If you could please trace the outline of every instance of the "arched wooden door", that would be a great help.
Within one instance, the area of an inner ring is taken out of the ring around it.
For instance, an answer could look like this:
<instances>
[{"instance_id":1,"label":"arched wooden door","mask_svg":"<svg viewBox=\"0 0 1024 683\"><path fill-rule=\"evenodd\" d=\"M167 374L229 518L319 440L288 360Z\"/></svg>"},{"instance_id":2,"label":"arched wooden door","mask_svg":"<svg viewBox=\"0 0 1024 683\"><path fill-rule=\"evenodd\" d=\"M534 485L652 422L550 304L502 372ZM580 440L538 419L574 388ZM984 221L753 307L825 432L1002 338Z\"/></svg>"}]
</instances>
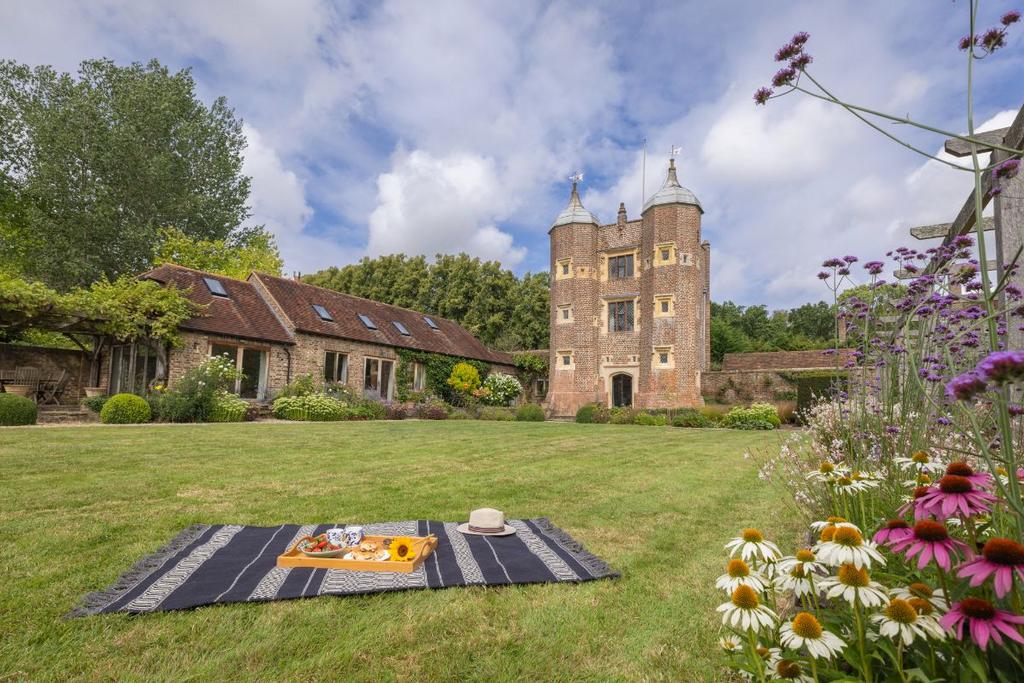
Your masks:
<instances>
[{"instance_id":1,"label":"arched wooden door","mask_svg":"<svg viewBox=\"0 0 1024 683\"><path fill-rule=\"evenodd\" d=\"M632 376L627 374L617 374L612 377L612 405L615 407L628 407L632 405L633 381Z\"/></svg>"}]
</instances>

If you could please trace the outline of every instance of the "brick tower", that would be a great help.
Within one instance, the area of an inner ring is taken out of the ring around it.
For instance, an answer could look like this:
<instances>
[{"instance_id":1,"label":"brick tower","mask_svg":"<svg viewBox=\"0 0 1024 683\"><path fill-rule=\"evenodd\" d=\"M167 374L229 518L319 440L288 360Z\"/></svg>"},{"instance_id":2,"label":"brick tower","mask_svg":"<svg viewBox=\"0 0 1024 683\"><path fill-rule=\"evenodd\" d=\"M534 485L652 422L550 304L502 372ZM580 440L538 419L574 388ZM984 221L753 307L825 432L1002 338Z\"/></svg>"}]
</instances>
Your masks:
<instances>
[{"instance_id":1,"label":"brick tower","mask_svg":"<svg viewBox=\"0 0 1024 683\"><path fill-rule=\"evenodd\" d=\"M551 325L548 406L554 416L571 416L585 403L644 408L670 408L701 405L700 375L710 364L710 245L700 238L702 207L693 193L679 184L672 159L663 187L646 201L640 220L628 220L624 204L620 204L616 223L600 225L595 216L583 207L574 182L569 202L550 228L551 266Z\"/></svg>"}]
</instances>

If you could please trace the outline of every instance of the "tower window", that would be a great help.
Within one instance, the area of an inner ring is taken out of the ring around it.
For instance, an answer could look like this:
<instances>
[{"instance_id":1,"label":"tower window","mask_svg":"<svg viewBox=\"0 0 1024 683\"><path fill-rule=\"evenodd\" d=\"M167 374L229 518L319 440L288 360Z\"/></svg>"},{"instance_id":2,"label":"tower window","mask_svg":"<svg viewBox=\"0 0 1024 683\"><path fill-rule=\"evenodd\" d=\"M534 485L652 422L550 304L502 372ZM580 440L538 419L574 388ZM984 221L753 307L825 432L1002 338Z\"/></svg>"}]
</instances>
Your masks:
<instances>
[{"instance_id":1,"label":"tower window","mask_svg":"<svg viewBox=\"0 0 1024 683\"><path fill-rule=\"evenodd\" d=\"M562 364L567 366L571 364L571 356L569 355L563 355L562 358Z\"/></svg>"},{"instance_id":2,"label":"tower window","mask_svg":"<svg viewBox=\"0 0 1024 683\"><path fill-rule=\"evenodd\" d=\"M670 250L666 248L662 248L660 254L661 252L661 259L665 261L669 260L670 256Z\"/></svg>"},{"instance_id":3,"label":"tower window","mask_svg":"<svg viewBox=\"0 0 1024 683\"><path fill-rule=\"evenodd\" d=\"M569 319L569 314L570 312L568 308L564 308L563 310L562 308L562 317L565 321Z\"/></svg>"},{"instance_id":4,"label":"tower window","mask_svg":"<svg viewBox=\"0 0 1024 683\"><path fill-rule=\"evenodd\" d=\"M661 306L661 310L664 314L669 312L669 301L665 300L660 301Z\"/></svg>"},{"instance_id":5,"label":"tower window","mask_svg":"<svg viewBox=\"0 0 1024 683\"><path fill-rule=\"evenodd\" d=\"M661 352L659 355L659 359L661 364L668 364L669 356L670 355L666 352Z\"/></svg>"},{"instance_id":6,"label":"tower window","mask_svg":"<svg viewBox=\"0 0 1024 683\"><path fill-rule=\"evenodd\" d=\"M569 271L569 264L567 263L563 263L561 267L562 267L562 274L564 275L568 275Z\"/></svg>"},{"instance_id":7,"label":"tower window","mask_svg":"<svg viewBox=\"0 0 1024 683\"><path fill-rule=\"evenodd\" d=\"M634 331L634 301L617 301L608 303L608 310L609 332L615 332Z\"/></svg>"},{"instance_id":8,"label":"tower window","mask_svg":"<svg viewBox=\"0 0 1024 683\"><path fill-rule=\"evenodd\" d=\"M634 257L632 253L624 255L609 257L608 262L608 272L609 278L619 278L632 277L634 274Z\"/></svg>"}]
</instances>

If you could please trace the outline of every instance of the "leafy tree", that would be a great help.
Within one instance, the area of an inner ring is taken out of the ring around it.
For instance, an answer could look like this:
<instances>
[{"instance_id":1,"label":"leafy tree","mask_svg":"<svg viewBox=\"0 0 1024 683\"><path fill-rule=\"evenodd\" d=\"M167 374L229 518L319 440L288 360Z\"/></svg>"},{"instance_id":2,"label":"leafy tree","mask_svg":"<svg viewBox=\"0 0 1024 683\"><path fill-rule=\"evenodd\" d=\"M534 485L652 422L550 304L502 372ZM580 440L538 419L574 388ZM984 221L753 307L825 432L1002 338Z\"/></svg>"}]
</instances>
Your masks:
<instances>
[{"instance_id":1,"label":"leafy tree","mask_svg":"<svg viewBox=\"0 0 1024 683\"><path fill-rule=\"evenodd\" d=\"M816 303L808 303L792 309L788 313L789 324L794 333L799 334L811 339L821 339L830 338L833 334L835 322L835 313L831 305L824 301L820 301Z\"/></svg>"},{"instance_id":2,"label":"leafy tree","mask_svg":"<svg viewBox=\"0 0 1024 683\"><path fill-rule=\"evenodd\" d=\"M160 231L161 242L154 257L154 265L168 262L244 280L253 270L274 275L280 275L284 266L273 235L262 228L237 232L224 239L210 240L192 237L175 228L166 228Z\"/></svg>"},{"instance_id":3,"label":"leafy tree","mask_svg":"<svg viewBox=\"0 0 1024 683\"><path fill-rule=\"evenodd\" d=\"M330 268L303 278L309 283L455 320L487 344L498 349L510 350L546 347L548 342L549 306L548 277L546 273L526 274L520 278L497 262L481 260L464 254L438 255L432 264L421 256L411 257L401 254L362 259L359 263L339 268Z\"/></svg>"},{"instance_id":4,"label":"leafy tree","mask_svg":"<svg viewBox=\"0 0 1024 683\"><path fill-rule=\"evenodd\" d=\"M792 310L777 310L770 313L765 305L758 305L746 307L727 301L723 303L711 303L711 354L713 362L720 363L726 353L761 351L803 350L830 347L833 343L833 329L835 318L833 307L825 302L804 305Z\"/></svg>"},{"instance_id":5,"label":"leafy tree","mask_svg":"<svg viewBox=\"0 0 1024 683\"><path fill-rule=\"evenodd\" d=\"M0 265L61 290L138 272L150 266L159 228L173 224L189 237L207 240L226 239L248 216L249 179L241 174L244 139L240 122L222 97L207 106L196 97L194 80L188 69L173 74L156 61L119 66L107 59L83 61L76 76L43 66L33 68L9 60L0 63Z\"/></svg>"}]
</instances>

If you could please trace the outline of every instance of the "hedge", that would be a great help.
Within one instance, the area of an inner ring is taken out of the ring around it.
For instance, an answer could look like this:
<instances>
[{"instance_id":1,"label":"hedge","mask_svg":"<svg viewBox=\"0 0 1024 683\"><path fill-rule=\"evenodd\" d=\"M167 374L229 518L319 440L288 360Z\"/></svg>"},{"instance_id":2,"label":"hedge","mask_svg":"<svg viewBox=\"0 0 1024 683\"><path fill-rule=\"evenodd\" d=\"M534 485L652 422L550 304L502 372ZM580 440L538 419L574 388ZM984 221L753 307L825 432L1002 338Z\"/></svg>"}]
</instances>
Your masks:
<instances>
[{"instance_id":1,"label":"hedge","mask_svg":"<svg viewBox=\"0 0 1024 683\"><path fill-rule=\"evenodd\" d=\"M37 405L31 400L24 397L6 393L0 393L0 426L18 426L35 424L37 419Z\"/></svg>"},{"instance_id":2,"label":"hedge","mask_svg":"<svg viewBox=\"0 0 1024 683\"><path fill-rule=\"evenodd\" d=\"M545 421L545 414L541 405L525 403L519 406L516 412L516 421L523 421L541 422Z\"/></svg>"},{"instance_id":3,"label":"hedge","mask_svg":"<svg viewBox=\"0 0 1024 683\"><path fill-rule=\"evenodd\" d=\"M121 393L113 396L104 404L100 412L101 422L105 424L138 424L150 422L152 415L150 404L142 397L131 393Z\"/></svg>"}]
</instances>

